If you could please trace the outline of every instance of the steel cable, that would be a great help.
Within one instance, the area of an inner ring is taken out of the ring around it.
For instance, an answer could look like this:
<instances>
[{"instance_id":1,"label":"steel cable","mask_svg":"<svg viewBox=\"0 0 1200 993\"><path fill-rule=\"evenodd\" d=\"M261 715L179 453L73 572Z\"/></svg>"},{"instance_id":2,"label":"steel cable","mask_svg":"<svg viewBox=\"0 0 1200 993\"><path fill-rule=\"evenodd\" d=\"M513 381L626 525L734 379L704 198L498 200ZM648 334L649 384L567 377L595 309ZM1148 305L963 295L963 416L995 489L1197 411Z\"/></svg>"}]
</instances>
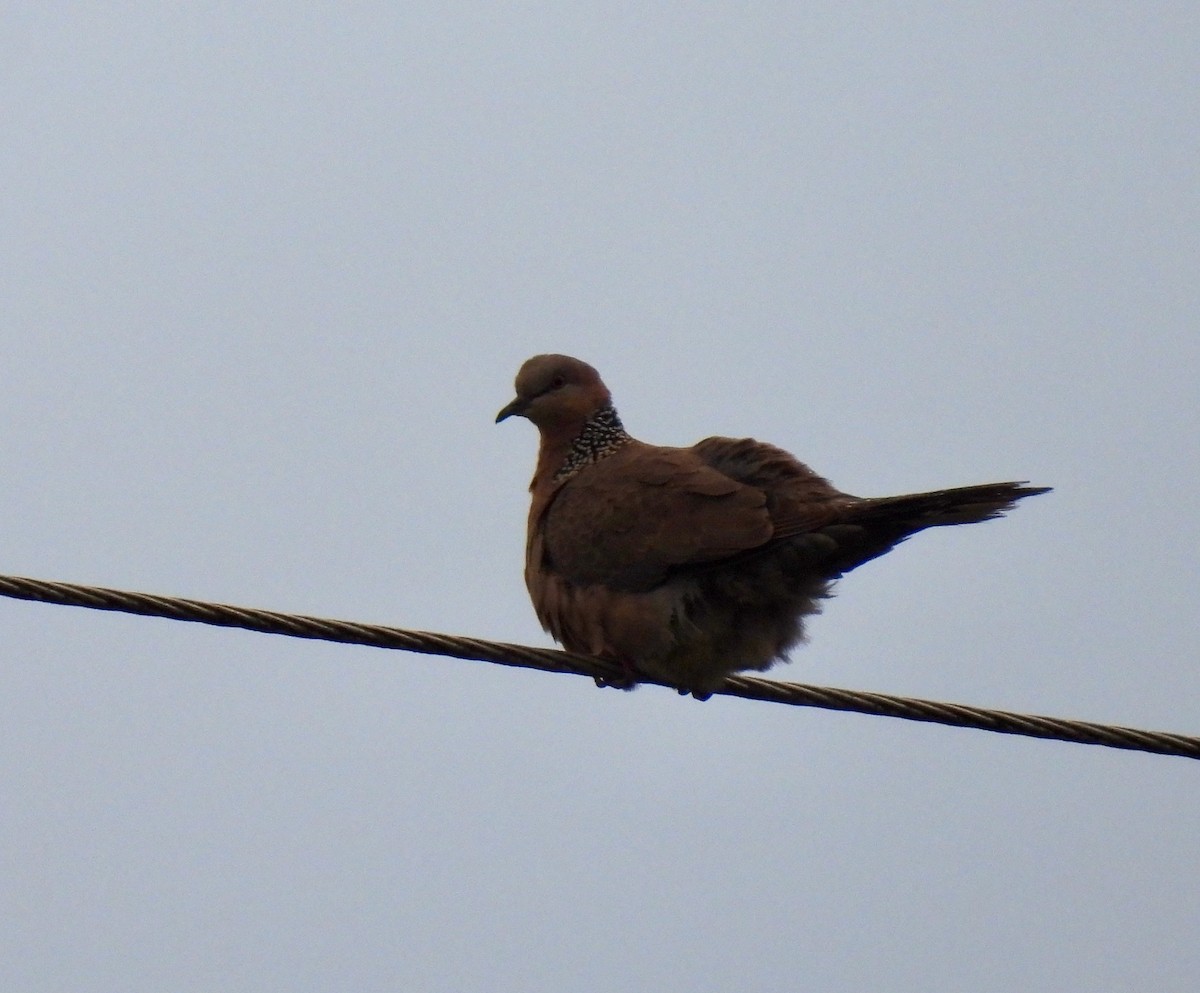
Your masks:
<instances>
[{"instance_id":1,"label":"steel cable","mask_svg":"<svg viewBox=\"0 0 1200 993\"><path fill-rule=\"evenodd\" d=\"M620 667L605 660L554 650L450 635L96 587L0 575L0 595L26 600L122 612L295 637L445 656L548 671L589 676L600 682L619 684L626 678ZM1200 759L1200 737L1004 711L943 702L773 680L740 675L729 677L716 694L769 702L844 711L1004 733Z\"/></svg>"}]
</instances>

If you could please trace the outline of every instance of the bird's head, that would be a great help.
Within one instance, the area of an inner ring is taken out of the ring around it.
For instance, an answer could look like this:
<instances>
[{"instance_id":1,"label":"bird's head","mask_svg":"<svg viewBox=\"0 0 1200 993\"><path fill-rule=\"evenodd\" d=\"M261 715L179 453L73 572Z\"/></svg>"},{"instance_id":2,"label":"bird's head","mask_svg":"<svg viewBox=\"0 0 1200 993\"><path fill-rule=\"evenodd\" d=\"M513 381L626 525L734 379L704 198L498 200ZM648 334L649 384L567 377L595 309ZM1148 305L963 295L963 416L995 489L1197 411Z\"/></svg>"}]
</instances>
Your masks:
<instances>
[{"instance_id":1,"label":"bird's head","mask_svg":"<svg viewBox=\"0 0 1200 993\"><path fill-rule=\"evenodd\" d=\"M595 369L581 360L558 354L545 354L532 357L523 364L515 380L516 397L499 412L496 418L497 423L513 416L523 416L535 424L544 435L574 437L597 412L611 404L611 395Z\"/></svg>"}]
</instances>

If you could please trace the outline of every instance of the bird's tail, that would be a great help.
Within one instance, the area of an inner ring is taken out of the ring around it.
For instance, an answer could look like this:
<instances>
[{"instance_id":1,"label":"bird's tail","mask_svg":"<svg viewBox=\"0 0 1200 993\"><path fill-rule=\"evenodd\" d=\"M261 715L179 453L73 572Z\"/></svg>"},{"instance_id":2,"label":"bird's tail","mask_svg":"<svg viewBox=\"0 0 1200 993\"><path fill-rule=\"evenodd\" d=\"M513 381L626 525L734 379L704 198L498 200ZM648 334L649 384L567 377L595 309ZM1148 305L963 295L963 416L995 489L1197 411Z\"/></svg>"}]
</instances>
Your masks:
<instances>
[{"instance_id":1,"label":"bird's tail","mask_svg":"<svg viewBox=\"0 0 1200 993\"><path fill-rule=\"evenodd\" d=\"M856 523L889 522L902 525L911 533L931 527L974 523L999 517L1014 507L1019 500L1051 491L1049 487L1032 487L1021 481L984 484L890 497L866 499L854 508L853 516Z\"/></svg>"},{"instance_id":2,"label":"bird's tail","mask_svg":"<svg viewBox=\"0 0 1200 993\"><path fill-rule=\"evenodd\" d=\"M911 535L928 528L974 523L997 518L1013 508L1019 500L1051 491L1049 487L1034 487L1020 481L985 484L890 497L862 499L847 507L838 523L825 530L838 539L839 551L829 564L831 578L840 575L888 551Z\"/></svg>"}]
</instances>

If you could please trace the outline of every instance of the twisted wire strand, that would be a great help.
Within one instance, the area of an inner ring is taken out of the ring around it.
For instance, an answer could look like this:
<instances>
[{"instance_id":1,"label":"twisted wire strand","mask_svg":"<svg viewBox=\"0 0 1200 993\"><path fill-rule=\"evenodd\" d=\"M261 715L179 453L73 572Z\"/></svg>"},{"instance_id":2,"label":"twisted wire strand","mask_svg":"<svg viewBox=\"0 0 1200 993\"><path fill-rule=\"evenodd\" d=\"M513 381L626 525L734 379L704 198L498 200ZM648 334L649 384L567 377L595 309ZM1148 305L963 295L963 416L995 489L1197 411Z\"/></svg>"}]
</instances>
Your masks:
<instances>
[{"instance_id":1,"label":"twisted wire strand","mask_svg":"<svg viewBox=\"0 0 1200 993\"><path fill-rule=\"evenodd\" d=\"M605 683L619 683L626 677L620 667L605 660L556 650L472 638L97 587L0 575L0 595L19 599L143 615L302 638L409 651L546 671L589 676ZM1200 759L1200 737L911 698L737 675L728 678L717 694L767 702L851 712L1018 735Z\"/></svg>"}]
</instances>

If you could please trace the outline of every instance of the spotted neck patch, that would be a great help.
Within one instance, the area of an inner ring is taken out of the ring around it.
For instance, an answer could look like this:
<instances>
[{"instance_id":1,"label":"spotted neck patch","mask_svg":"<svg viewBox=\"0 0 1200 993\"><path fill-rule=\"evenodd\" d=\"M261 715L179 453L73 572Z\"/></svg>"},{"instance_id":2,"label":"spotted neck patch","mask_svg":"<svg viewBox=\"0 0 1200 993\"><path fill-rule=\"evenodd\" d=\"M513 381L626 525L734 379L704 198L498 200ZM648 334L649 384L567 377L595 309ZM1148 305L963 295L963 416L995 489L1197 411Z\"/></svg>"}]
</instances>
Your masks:
<instances>
[{"instance_id":1,"label":"spotted neck patch","mask_svg":"<svg viewBox=\"0 0 1200 993\"><path fill-rule=\"evenodd\" d=\"M614 407L610 404L597 411L586 423L583 429L573 442L565 460L554 476L553 482L561 483L586 466L606 458L632 439L625 430Z\"/></svg>"}]
</instances>

